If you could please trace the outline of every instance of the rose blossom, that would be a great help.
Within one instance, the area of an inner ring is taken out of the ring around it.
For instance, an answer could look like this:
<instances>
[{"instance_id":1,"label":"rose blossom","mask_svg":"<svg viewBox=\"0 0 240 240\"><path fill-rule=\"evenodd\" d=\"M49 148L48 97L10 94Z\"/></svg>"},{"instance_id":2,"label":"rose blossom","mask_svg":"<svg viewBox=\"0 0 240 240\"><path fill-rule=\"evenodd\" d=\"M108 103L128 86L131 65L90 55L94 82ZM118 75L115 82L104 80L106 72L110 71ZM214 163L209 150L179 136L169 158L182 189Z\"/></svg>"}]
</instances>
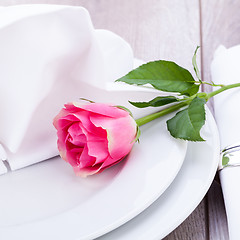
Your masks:
<instances>
[{"instance_id":1,"label":"rose blossom","mask_svg":"<svg viewBox=\"0 0 240 240\"><path fill-rule=\"evenodd\" d=\"M98 173L122 160L131 150L136 136L137 126L135 121L126 110L106 104L96 103L90 103L83 105L76 103L68 103L54 119L53 123L57 131L58 139L57 143L60 155L65 161L71 164L76 174L80 176L84 177Z\"/></svg>"}]
</instances>

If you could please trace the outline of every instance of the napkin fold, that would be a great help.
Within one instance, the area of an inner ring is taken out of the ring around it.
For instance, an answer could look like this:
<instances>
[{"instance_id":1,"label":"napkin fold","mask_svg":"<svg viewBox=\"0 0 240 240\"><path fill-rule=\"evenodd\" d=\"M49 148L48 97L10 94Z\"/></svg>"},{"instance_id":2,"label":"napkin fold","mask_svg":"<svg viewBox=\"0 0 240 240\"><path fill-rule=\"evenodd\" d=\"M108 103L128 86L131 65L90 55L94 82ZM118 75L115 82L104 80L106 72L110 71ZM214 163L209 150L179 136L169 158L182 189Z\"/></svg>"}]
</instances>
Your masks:
<instances>
[{"instance_id":1,"label":"napkin fold","mask_svg":"<svg viewBox=\"0 0 240 240\"><path fill-rule=\"evenodd\" d=\"M221 146L222 150L231 145L237 144L240 140L240 113L239 109L240 97L240 88L237 88L228 90L219 94L214 97L214 106L215 116L219 131ZM227 167L219 171L226 209L228 222L229 234L231 240L236 240L240 239L240 190L239 186L240 180L240 166L236 167ZM240 83L240 45L228 49L223 46L219 46L215 53L215 55L211 67L212 81L217 84L225 84Z\"/></svg>"},{"instance_id":2,"label":"napkin fold","mask_svg":"<svg viewBox=\"0 0 240 240\"><path fill-rule=\"evenodd\" d=\"M36 4L32 5L20 5L0 8L0 81L1 85L0 92L0 109L1 113L0 124L0 174L6 173L7 169L2 161L7 161L12 171L50 158L58 154L56 143L56 133L52 123L53 118L67 102L78 101L81 97L97 101L117 104L128 105L128 99L135 100L149 100L154 96L154 91L136 88L119 84L113 84L114 80L124 75L133 68L133 52L128 43L118 36L110 31L94 29L89 15L86 9L80 7L56 5Z\"/></svg>"}]
</instances>

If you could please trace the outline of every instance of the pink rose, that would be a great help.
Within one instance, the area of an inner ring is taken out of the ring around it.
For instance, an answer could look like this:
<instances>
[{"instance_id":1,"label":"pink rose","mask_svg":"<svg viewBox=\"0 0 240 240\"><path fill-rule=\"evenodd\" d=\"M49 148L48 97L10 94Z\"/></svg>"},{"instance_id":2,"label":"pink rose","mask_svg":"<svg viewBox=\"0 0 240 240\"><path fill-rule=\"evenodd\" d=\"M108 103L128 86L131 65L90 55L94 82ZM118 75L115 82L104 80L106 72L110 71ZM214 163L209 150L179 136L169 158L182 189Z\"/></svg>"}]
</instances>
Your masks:
<instances>
[{"instance_id":1,"label":"pink rose","mask_svg":"<svg viewBox=\"0 0 240 240\"><path fill-rule=\"evenodd\" d=\"M60 155L64 160L72 165L74 170L77 175L84 177L98 173L122 160L131 150L136 136L137 128L135 120L130 116L128 112L120 108L105 104L93 103L82 105L78 103L68 103L65 106L55 118L53 124L57 130L58 142L57 142Z\"/></svg>"}]
</instances>

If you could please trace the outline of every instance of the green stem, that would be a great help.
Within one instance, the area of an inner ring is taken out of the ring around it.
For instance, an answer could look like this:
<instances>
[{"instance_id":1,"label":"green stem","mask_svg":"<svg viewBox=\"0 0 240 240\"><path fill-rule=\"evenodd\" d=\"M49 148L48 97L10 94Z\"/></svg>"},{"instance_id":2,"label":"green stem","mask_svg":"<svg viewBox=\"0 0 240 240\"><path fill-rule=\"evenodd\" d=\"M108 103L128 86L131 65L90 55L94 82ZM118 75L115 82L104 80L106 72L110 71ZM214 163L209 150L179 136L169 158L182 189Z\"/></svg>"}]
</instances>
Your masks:
<instances>
[{"instance_id":1,"label":"green stem","mask_svg":"<svg viewBox=\"0 0 240 240\"><path fill-rule=\"evenodd\" d=\"M189 104L186 100L185 102L182 102L169 107L160 111L143 117L136 120L137 125L140 126L141 126L153 120L170 113L175 111Z\"/></svg>"},{"instance_id":2,"label":"green stem","mask_svg":"<svg viewBox=\"0 0 240 240\"><path fill-rule=\"evenodd\" d=\"M221 84L214 84L213 82L211 83L203 81L200 81L195 83L210 85L211 86L218 87L222 87L226 85Z\"/></svg>"},{"instance_id":3,"label":"green stem","mask_svg":"<svg viewBox=\"0 0 240 240\"><path fill-rule=\"evenodd\" d=\"M226 90L237 87L240 87L240 83L235 83L237 84L232 84L221 87L221 88L211 92L207 94L208 99Z\"/></svg>"},{"instance_id":4,"label":"green stem","mask_svg":"<svg viewBox=\"0 0 240 240\"><path fill-rule=\"evenodd\" d=\"M140 126L141 126L149 122L162 116L166 115L179 109L190 104L191 101L197 96L201 98L204 98L207 102L208 100L208 99L226 90L237 87L240 87L240 83L235 83L237 84L225 85L219 85L219 86L223 86L221 88L207 94L203 92L201 93L194 94L193 96L187 98L182 100L184 101L177 104L176 104L157 112L143 117L136 120L137 125ZM214 85L217 86L218 86L218 85Z\"/></svg>"}]
</instances>

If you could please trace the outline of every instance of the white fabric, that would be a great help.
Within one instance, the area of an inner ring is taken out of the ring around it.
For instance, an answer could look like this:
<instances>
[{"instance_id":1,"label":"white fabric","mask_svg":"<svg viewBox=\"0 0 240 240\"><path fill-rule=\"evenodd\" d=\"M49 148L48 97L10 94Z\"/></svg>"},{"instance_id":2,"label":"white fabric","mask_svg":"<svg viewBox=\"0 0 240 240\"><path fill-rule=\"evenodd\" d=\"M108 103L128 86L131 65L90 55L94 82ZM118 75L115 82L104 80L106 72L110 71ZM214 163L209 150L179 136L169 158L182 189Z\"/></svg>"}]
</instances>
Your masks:
<instances>
[{"instance_id":1,"label":"white fabric","mask_svg":"<svg viewBox=\"0 0 240 240\"><path fill-rule=\"evenodd\" d=\"M52 157L58 154L56 143L56 131L52 124L53 117L58 113L65 103L77 100L81 97L97 101L128 105L127 100L149 100L153 97L153 93L143 90L136 94L136 88L114 83L114 80L126 74L133 66L133 54L129 45L117 35L105 30L94 30L88 12L83 8L79 7L41 4L42 5L20 5L0 8L0 109L1 113L0 124L0 142L6 152L8 162L12 171ZM7 171L0 162L0 174ZM0 160L4 158L0 156Z\"/></svg>"},{"instance_id":2,"label":"white fabric","mask_svg":"<svg viewBox=\"0 0 240 240\"><path fill-rule=\"evenodd\" d=\"M240 88L235 88L219 94L214 97L214 105L216 121L219 128L220 139L221 143L221 150L228 146L239 142L240 138L240 123L239 125L240 115L239 107L240 99ZM240 167L235 167L233 168L226 168L220 171L220 175L228 221L230 240L240 240L240 175ZM225 47L221 46L217 49L211 67L212 79L214 83L221 83L223 84L240 83L240 45L234 47L227 49Z\"/></svg>"},{"instance_id":3,"label":"white fabric","mask_svg":"<svg viewBox=\"0 0 240 240\"><path fill-rule=\"evenodd\" d=\"M0 175L6 173L7 173L7 169L5 165L2 161L6 160L7 156L6 157L6 153L3 147L2 146L1 144L0 146Z\"/></svg>"}]
</instances>

